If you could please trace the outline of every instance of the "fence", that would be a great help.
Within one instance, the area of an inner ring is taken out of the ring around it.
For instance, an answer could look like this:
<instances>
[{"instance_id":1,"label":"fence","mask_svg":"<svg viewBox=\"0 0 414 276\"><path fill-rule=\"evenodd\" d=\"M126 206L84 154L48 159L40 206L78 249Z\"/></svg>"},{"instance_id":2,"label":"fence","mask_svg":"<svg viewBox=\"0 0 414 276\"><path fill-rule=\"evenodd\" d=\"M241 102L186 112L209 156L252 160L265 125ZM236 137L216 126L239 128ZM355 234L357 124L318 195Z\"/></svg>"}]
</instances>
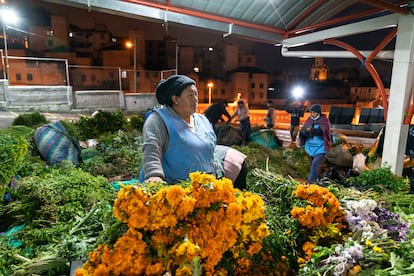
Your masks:
<instances>
[{"instance_id":1,"label":"fence","mask_svg":"<svg viewBox=\"0 0 414 276\"><path fill-rule=\"evenodd\" d=\"M72 86L74 92L78 91L95 90L111 90L124 91L128 93L134 92L134 81L136 80L136 87L137 91L149 93L153 93L160 79L167 78L177 72L175 69L159 71L138 69L140 70L125 69L118 67L79 65L69 65L68 59L9 56L7 58L2 55L0 67L0 79L8 79L9 86ZM136 78L133 77L135 72Z\"/></svg>"}]
</instances>

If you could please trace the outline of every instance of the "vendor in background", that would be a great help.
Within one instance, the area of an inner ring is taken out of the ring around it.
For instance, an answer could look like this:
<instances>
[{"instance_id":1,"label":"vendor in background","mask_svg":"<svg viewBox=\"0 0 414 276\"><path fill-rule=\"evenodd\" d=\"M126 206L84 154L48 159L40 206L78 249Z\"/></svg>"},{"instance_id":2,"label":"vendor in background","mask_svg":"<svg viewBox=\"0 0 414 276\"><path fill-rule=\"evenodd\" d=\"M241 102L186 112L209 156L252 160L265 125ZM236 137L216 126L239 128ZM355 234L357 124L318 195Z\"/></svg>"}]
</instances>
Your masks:
<instances>
[{"instance_id":1,"label":"vendor in background","mask_svg":"<svg viewBox=\"0 0 414 276\"><path fill-rule=\"evenodd\" d=\"M264 120L266 124L266 128L269 129L273 129L273 128L275 125L275 110L273 106L273 102L268 100L267 105L268 110L265 118L264 119Z\"/></svg>"},{"instance_id":2,"label":"vendor in background","mask_svg":"<svg viewBox=\"0 0 414 276\"><path fill-rule=\"evenodd\" d=\"M289 105L286 110L290 115L290 130L291 142L294 143L296 142L296 138L299 131L300 125L300 118L304 116L305 107L300 101L296 101Z\"/></svg>"},{"instance_id":3,"label":"vendor in background","mask_svg":"<svg viewBox=\"0 0 414 276\"><path fill-rule=\"evenodd\" d=\"M313 104L310 109L310 115L305 122L299 134L300 140L300 147L304 146L305 150L309 157L311 162L310 167L307 183L317 183L321 168L324 161L326 153L329 151L331 142L330 123L328 117L324 114L322 114L322 110L320 104Z\"/></svg>"},{"instance_id":4,"label":"vendor in background","mask_svg":"<svg viewBox=\"0 0 414 276\"><path fill-rule=\"evenodd\" d=\"M249 110L249 109L244 99L240 99L237 103L237 107L234 113L232 114L231 119L232 119L236 117L239 117L235 120L240 122L240 130L244 143L244 144L249 142L250 141L251 129Z\"/></svg>"},{"instance_id":5,"label":"vendor in background","mask_svg":"<svg viewBox=\"0 0 414 276\"><path fill-rule=\"evenodd\" d=\"M231 120L231 116L225 108L229 105L228 104L227 100L224 100L217 103L215 103L209 106L204 112L204 114L213 126L214 128L218 121L224 121L224 120L223 116L227 117L227 122L228 124Z\"/></svg>"},{"instance_id":6,"label":"vendor in background","mask_svg":"<svg viewBox=\"0 0 414 276\"><path fill-rule=\"evenodd\" d=\"M170 184L174 184L178 183L182 180L187 180L190 172L199 171L209 173L218 177L222 176L217 172L222 171L214 161L214 152L216 144L216 136L211 124L204 115L196 113L198 102L198 92L194 80L184 75L174 75L165 80L161 80L156 89L156 97L158 101L163 107L154 110L148 117L144 123L143 130L143 148L142 166L140 177L141 182L166 182Z\"/></svg>"}]
</instances>

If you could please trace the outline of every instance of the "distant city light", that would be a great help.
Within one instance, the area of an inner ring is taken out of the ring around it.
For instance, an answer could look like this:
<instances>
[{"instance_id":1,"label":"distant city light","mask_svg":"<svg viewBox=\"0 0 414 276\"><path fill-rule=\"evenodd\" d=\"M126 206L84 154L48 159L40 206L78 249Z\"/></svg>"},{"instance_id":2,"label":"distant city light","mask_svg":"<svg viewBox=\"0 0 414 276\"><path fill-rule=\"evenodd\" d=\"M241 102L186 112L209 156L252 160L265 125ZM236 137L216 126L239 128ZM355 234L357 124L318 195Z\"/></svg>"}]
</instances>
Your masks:
<instances>
[{"instance_id":1,"label":"distant city light","mask_svg":"<svg viewBox=\"0 0 414 276\"><path fill-rule=\"evenodd\" d=\"M194 72L199 73L200 70L199 67L194 67L193 71L194 69Z\"/></svg>"},{"instance_id":2,"label":"distant city light","mask_svg":"<svg viewBox=\"0 0 414 276\"><path fill-rule=\"evenodd\" d=\"M300 98L304 95L304 91L303 87L299 86L295 86L292 91L293 96L298 99L299 98Z\"/></svg>"},{"instance_id":3,"label":"distant city light","mask_svg":"<svg viewBox=\"0 0 414 276\"><path fill-rule=\"evenodd\" d=\"M213 47L209 47L208 50L209 51L211 52L215 49Z\"/></svg>"}]
</instances>

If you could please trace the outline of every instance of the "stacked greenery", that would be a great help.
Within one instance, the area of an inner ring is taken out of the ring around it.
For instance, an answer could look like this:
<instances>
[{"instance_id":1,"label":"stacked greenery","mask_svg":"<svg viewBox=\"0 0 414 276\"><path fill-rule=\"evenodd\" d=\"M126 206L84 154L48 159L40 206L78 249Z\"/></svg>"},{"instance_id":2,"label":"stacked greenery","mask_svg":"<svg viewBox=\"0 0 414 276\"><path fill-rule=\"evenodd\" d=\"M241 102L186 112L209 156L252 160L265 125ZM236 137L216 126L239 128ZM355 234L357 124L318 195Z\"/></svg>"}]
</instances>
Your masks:
<instances>
[{"instance_id":1,"label":"stacked greenery","mask_svg":"<svg viewBox=\"0 0 414 276\"><path fill-rule=\"evenodd\" d=\"M135 177L139 170L141 159L141 140L142 116L132 116L129 121L120 113L101 112L92 117L86 117L74 123L63 121L69 134L80 139L97 139L98 144L95 149L86 149L82 151L83 163L76 167L66 163L48 168L37 152L33 142L33 130L39 125L15 126L0 131L0 160L10 160L0 164L1 195L3 199L0 204L0 232L9 231L0 236L0 275L51 275L64 274L68 275L72 262L87 259L87 254L99 244L112 244L126 232L126 226L114 219L112 206L117 194L109 179L119 175ZM306 177L309 164L303 149L287 148L273 150L251 142L247 147L235 147L248 156L248 190L261 195L266 205L266 218L271 234L264 240L263 251L272 255L272 260L262 260L258 254L252 261L257 264L269 266L274 271L288 271L293 274L305 274L297 260L303 253L304 233L290 213L293 205L297 202L292 193L300 180ZM389 167L365 172L354 178L349 178L346 185L340 185L332 179L327 179L322 183L341 200L370 198L393 211L399 213L405 221L413 223L414 204L413 195L408 194L408 180L391 174ZM402 275L401 273L411 273L409 263L414 263L413 257L409 253L414 251L413 237L407 241L399 243L391 255L373 270L368 272L380 275ZM329 273L328 269L318 267L318 263L327 254L333 254L332 249L326 248L314 255L308 264L308 271L315 273ZM15 188L9 185L14 176ZM276 267L283 262L283 267ZM393 270L389 269L393 265Z\"/></svg>"}]
</instances>

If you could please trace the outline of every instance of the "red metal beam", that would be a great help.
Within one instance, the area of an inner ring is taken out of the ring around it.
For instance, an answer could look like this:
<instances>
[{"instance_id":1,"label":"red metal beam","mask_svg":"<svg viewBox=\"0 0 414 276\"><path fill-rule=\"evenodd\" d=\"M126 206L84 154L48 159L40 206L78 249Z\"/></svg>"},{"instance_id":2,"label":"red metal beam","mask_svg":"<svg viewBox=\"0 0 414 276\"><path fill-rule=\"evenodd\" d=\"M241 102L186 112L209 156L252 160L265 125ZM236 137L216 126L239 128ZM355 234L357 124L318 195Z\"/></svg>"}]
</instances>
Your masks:
<instances>
[{"instance_id":1,"label":"red metal beam","mask_svg":"<svg viewBox=\"0 0 414 276\"><path fill-rule=\"evenodd\" d=\"M287 28L288 30L293 28L299 24L300 24L300 22L312 12L315 10L324 3L327 2L324 0L319 0L304 11L301 13L300 14Z\"/></svg>"},{"instance_id":2,"label":"red metal beam","mask_svg":"<svg viewBox=\"0 0 414 276\"><path fill-rule=\"evenodd\" d=\"M364 61L364 57L357 49L346 43L333 39L328 39L323 42L327 44L335 45L349 51L355 55L367 69L376 84L377 87L380 91L383 106L384 110L384 117L386 121L388 109L388 100L386 96L385 89L381 79L378 73L372 64Z\"/></svg>"},{"instance_id":3,"label":"red metal beam","mask_svg":"<svg viewBox=\"0 0 414 276\"><path fill-rule=\"evenodd\" d=\"M413 116L414 116L414 101L413 101L410 106L406 115L404 119L404 124L410 124ZM413 93L412 91L411 93Z\"/></svg>"},{"instance_id":4,"label":"red metal beam","mask_svg":"<svg viewBox=\"0 0 414 276\"><path fill-rule=\"evenodd\" d=\"M341 24L347 22L348 22L378 13L383 12L383 10L381 9L376 8L371 10L358 13L351 15L338 18L319 23L317 24L311 25L293 30L290 30L286 32L287 36L293 36L299 33L302 34L306 32L312 31L323 28L327 27L331 27L333 25Z\"/></svg>"},{"instance_id":5,"label":"red metal beam","mask_svg":"<svg viewBox=\"0 0 414 276\"><path fill-rule=\"evenodd\" d=\"M369 57L364 61L367 63L371 63L371 62L384 47L396 36L397 32L397 28L396 27L391 30L391 31L380 43L371 53Z\"/></svg>"},{"instance_id":6,"label":"red metal beam","mask_svg":"<svg viewBox=\"0 0 414 276\"><path fill-rule=\"evenodd\" d=\"M388 10L394 13L398 13L401 14L406 15L409 13L408 9L402 8L400 7L400 3L396 4L388 2L386 2L382 0L360 0L358 1L367 4L371 6L376 7L383 9ZM407 2L403 2L401 3L405 3Z\"/></svg>"},{"instance_id":7,"label":"red metal beam","mask_svg":"<svg viewBox=\"0 0 414 276\"><path fill-rule=\"evenodd\" d=\"M283 35L285 34L285 30L282 30L274 27L252 23L235 19L219 16L214 14L210 14L205 12L201 12L178 7L167 4L158 3L150 1L144 0L123 0L123 1L132 3L151 7L183 14L197 17L211 20L230 24L232 23L236 25L257 30Z\"/></svg>"}]
</instances>

